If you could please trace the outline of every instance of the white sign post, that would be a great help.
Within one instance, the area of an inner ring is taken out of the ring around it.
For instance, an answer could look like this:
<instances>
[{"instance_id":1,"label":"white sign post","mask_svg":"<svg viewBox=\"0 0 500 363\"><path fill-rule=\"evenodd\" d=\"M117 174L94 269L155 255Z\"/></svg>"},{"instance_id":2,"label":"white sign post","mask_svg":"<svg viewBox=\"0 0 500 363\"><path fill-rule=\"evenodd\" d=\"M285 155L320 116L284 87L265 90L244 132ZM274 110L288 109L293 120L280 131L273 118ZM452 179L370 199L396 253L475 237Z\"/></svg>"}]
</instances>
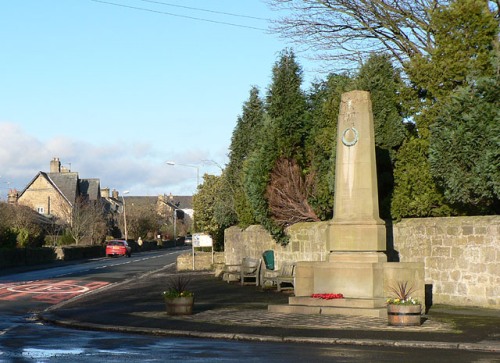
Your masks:
<instances>
[{"instance_id":1,"label":"white sign post","mask_svg":"<svg viewBox=\"0 0 500 363\"><path fill-rule=\"evenodd\" d=\"M211 247L212 257L212 265L214 262L214 258L213 241L211 237L207 234L199 233L197 234L193 234L192 239L192 267L194 271L195 269L195 248Z\"/></svg>"}]
</instances>

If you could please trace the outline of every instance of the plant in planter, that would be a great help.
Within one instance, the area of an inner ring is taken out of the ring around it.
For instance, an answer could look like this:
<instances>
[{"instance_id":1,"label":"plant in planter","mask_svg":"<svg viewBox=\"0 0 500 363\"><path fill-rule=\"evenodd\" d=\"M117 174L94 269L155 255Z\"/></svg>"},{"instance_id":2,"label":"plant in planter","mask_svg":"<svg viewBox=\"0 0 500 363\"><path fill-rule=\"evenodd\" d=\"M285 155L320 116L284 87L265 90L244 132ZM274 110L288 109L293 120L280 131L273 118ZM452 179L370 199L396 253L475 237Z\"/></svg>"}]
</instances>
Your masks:
<instances>
[{"instance_id":1,"label":"plant in planter","mask_svg":"<svg viewBox=\"0 0 500 363\"><path fill-rule=\"evenodd\" d=\"M421 325L421 304L418 300L411 297L411 294L417 290L413 286L409 285L408 281L397 282L394 286L389 287L389 290L395 295L391 298L387 299L387 304L388 324L396 326L410 326Z\"/></svg>"},{"instance_id":2,"label":"plant in planter","mask_svg":"<svg viewBox=\"0 0 500 363\"><path fill-rule=\"evenodd\" d=\"M192 314L194 302L194 293L188 290L187 288L190 282L190 278L185 275L177 275L170 278L167 288L162 294L165 300L166 306L167 314L172 315L188 315Z\"/></svg>"}]
</instances>

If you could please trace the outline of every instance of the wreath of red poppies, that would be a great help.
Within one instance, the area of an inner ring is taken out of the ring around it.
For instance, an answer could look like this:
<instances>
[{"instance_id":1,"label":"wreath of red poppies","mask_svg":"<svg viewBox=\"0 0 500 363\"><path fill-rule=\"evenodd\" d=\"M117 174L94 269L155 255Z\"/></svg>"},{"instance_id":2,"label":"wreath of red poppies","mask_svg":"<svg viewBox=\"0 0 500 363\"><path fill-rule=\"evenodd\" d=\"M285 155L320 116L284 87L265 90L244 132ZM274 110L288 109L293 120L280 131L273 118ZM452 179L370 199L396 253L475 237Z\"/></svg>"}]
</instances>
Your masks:
<instances>
[{"instance_id":1,"label":"wreath of red poppies","mask_svg":"<svg viewBox=\"0 0 500 363\"><path fill-rule=\"evenodd\" d=\"M319 294L312 294L311 297L314 298L329 300L334 299L342 299L344 298L343 294L339 293L335 294L336 293L323 293Z\"/></svg>"}]
</instances>

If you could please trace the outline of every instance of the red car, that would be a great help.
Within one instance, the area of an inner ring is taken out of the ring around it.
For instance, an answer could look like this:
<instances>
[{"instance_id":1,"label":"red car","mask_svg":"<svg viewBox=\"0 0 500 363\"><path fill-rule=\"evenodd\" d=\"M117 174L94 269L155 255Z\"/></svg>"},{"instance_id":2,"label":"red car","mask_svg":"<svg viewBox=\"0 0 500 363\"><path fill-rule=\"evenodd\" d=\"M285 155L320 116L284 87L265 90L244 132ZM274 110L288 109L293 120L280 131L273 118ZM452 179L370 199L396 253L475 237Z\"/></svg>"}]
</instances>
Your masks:
<instances>
[{"instance_id":1,"label":"red car","mask_svg":"<svg viewBox=\"0 0 500 363\"><path fill-rule=\"evenodd\" d=\"M107 243L106 248L106 255L107 257L118 256L124 256L131 257L131 248L126 241L122 240L112 240Z\"/></svg>"}]
</instances>

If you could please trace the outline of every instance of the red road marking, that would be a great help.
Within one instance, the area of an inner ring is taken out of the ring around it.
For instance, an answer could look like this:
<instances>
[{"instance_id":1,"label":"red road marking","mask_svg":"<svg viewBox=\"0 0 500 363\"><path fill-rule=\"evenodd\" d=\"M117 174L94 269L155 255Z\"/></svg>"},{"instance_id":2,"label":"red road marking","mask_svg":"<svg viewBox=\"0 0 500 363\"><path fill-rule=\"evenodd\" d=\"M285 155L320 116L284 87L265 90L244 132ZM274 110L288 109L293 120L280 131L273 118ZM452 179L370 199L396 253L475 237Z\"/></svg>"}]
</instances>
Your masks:
<instances>
[{"instance_id":1,"label":"red road marking","mask_svg":"<svg viewBox=\"0 0 500 363\"><path fill-rule=\"evenodd\" d=\"M24 283L8 283L0 284L0 300L11 301L15 301L21 299L31 299L43 302L55 304L93 290L101 288L109 284L106 282L86 282L74 280L57 281L45 280L38 281L32 281Z\"/></svg>"}]
</instances>

